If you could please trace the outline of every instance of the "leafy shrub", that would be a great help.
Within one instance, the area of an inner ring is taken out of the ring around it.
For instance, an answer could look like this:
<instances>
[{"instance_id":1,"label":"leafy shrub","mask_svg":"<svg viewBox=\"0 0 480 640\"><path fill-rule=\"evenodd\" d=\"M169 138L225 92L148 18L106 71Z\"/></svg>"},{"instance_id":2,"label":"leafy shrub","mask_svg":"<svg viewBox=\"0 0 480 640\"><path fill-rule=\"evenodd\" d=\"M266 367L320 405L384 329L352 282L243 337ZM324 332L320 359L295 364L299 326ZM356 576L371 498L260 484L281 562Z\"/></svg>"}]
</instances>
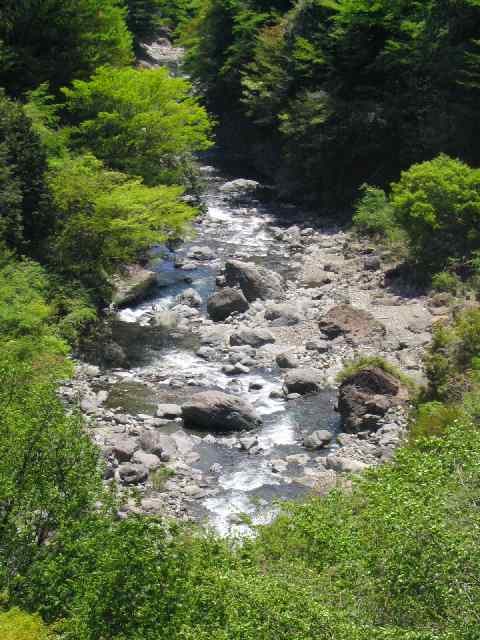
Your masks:
<instances>
[{"instance_id":1,"label":"leafy shrub","mask_svg":"<svg viewBox=\"0 0 480 640\"><path fill-rule=\"evenodd\" d=\"M432 287L435 291L455 294L459 288L461 282L458 276L447 271L443 271L434 275L432 279Z\"/></svg>"},{"instance_id":2,"label":"leafy shrub","mask_svg":"<svg viewBox=\"0 0 480 640\"><path fill-rule=\"evenodd\" d=\"M410 430L410 439L413 441L420 438L443 437L450 426L457 420L465 416L460 406L454 405L446 405L439 402L430 402L421 405L417 411Z\"/></svg>"},{"instance_id":3,"label":"leafy shrub","mask_svg":"<svg viewBox=\"0 0 480 640\"><path fill-rule=\"evenodd\" d=\"M4 640L53 640L53 637L38 615L31 615L23 612L15 608L5 612L0 612L0 637Z\"/></svg>"},{"instance_id":4,"label":"leafy shrub","mask_svg":"<svg viewBox=\"0 0 480 640\"><path fill-rule=\"evenodd\" d=\"M191 95L191 86L186 80L170 77L167 69L163 68L152 70L126 69L115 69L103 67L97 70L90 81L74 81L72 89L64 89L68 110L77 125L73 132L73 139L81 146L87 146L99 158L115 169L143 178L146 184L189 184L193 153L209 148L211 127L206 112Z\"/></svg>"},{"instance_id":5,"label":"leafy shrub","mask_svg":"<svg viewBox=\"0 0 480 640\"><path fill-rule=\"evenodd\" d=\"M353 217L353 224L360 232L372 235L386 236L391 232L395 225L392 207L385 193L382 189L376 188L369 185L363 185L362 190L363 194L361 198L357 203L355 213Z\"/></svg>"},{"instance_id":6,"label":"leafy shrub","mask_svg":"<svg viewBox=\"0 0 480 640\"><path fill-rule=\"evenodd\" d=\"M425 365L430 384L430 392L434 398L453 400L460 400L464 393L470 389L475 382L474 375L480 368L480 309L474 308L465 311L459 315L451 326L440 325L436 327L433 336L432 342L425 356Z\"/></svg>"},{"instance_id":7,"label":"leafy shrub","mask_svg":"<svg viewBox=\"0 0 480 640\"><path fill-rule=\"evenodd\" d=\"M480 249L480 170L471 168L467 165L443 155L431 161L415 165L402 174L400 181L392 186L392 203L396 218L407 233L413 259L419 264L431 269L442 269L450 259L466 262L473 252Z\"/></svg>"}]
</instances>

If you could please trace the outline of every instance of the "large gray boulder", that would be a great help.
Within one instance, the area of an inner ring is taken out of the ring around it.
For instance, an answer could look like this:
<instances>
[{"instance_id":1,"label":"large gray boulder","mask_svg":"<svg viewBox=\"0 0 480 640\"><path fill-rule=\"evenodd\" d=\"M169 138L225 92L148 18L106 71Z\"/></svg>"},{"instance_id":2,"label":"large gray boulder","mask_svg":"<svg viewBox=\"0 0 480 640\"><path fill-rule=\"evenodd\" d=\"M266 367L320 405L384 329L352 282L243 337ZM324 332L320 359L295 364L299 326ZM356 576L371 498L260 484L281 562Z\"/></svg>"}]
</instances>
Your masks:
<instances>
[{"instance_id":1,"label":"large gray boulder","mask_svg":"<svg viewBox=\"0 0 480 640\"><path fill-rule=\"evenodd\" d=\"M223 289L209 298L207 304L207 309L210 316L214 321L223 321L235 312L239 313L243 313L248 310L249 304L242 291L238 289L228 287Z\"/></svg>"},{"instance_id":2,"label":"large gray boulder","mask_svg":"<svg viewBox=\"0 0 480 640\"><path fill-rule=\"evenodd\" d=\"M312 450L321 449L327 447L331 442L333 438L333 434L326 430L317 430L310 434L305 437L303 443L306 448Z\"/></svg>"},{"instance_id":3,"label":"large gray boulder","mask_svg":"<svg viewBox=\"0 0 480 640\"><path fill-rule=\"evenodd\" d=\"M255 348L259 348L265 345L274 343L275 339L271 332L265 329L260 328L258 329L242 329L230 335L230 345L234 347L237 346L249 346Z\"/></svg>"},{"instance_id":4,"label":"large gray boulder","mask_svg":"<svg viewBox=\"0 0 480 640\"><path fill-rule=\"evenodd\" d=\"M134 438L129 438L125 436L120 436L112 440L111 448L111 452L120 463L130 461L132 457L135 452L139 447L137 440Z\"/></svg>"},{"instance_id":5,"label":"large gray boulder","mask_svg":"<svg viewBox=\"0 0 480 640\"><path fill-rule=\"evenodd\" d=\"M251 429L259 425L260 421L252 406L238 397L217 391L208 391L194 395L190 401L183 405L182 412L185 426L212 431L224 432Z\"/></svg>"},{"instance_id":6,"label":"large gray boulder","mask_svg":"<svg viewBox=\"0 0 480 640\"><path fill-rule=\"evenodd\" d=\"M286 375L284 381L284 386L287 393L290 394L296 393L303 395L320 392L324 387L324 378L320 370L312 368L296 368L289 371Z\"/></svg>"},{"instance_id":7,"label":"large gray boulder","mask_svg":"<svg viewBox=\"0 0 480 640\"><path fill-rule=\"evenodd\" d=\"M226 284L230 287L240 287L248 301L252 302L258 299L265 300L282 298L284 291L284 280L279 274L254 264L231 260L226 262L225 267L225 278Z\"/></svg>"},{"instance_id":8,"label":"large gray boulder","mask_svg":"<svg viewBox=\"0 0 480 640\"><path fill-rule=\"evenodd\" d=\"M148 477L148 470L144 464L138 464L126 463L121 465L118 469L118 474L121 481L125 485L131 485L138 484L142 483L146 481Z\"/></svg>"},{"instance_id":9,"label":"large gray boulder","mask_svg":"<svg viewBox=\"0 0 480 640\"><path fill-rule=\"evenodd\" d=\"M262 186L257 181L241 178L226 183L220 187L220 192L231 201L238 203L246 202L247 203L253 198L257 197Z\"/></svg>"},{"instance_id":10,"label":"large gray boulder","mask_svg":"<svg viewBox=\"0 0 480 640\"><path fill-rule=\"evenodd\" d=\"M159 456L162 461L168 461L178 453L177 445L171 436L154 431L146 431L141 435L140 442L141 448L148 453L149 453Z\"/></svg>"},{"instance_id":11,"label":"large gray boulder","mask_svg":"<svg viewBox=\"0 0 480 640\"><path fill-rule=\"evenodd\" d=\"M347 304L343 304L334 307L320 320L319 325L320 329L329 339L333 339L342 336L348 337L357 341L382 338L386 336L386 330L384 325L375 319L373 315L366 311Z\"/></svg>"}]
</instances>

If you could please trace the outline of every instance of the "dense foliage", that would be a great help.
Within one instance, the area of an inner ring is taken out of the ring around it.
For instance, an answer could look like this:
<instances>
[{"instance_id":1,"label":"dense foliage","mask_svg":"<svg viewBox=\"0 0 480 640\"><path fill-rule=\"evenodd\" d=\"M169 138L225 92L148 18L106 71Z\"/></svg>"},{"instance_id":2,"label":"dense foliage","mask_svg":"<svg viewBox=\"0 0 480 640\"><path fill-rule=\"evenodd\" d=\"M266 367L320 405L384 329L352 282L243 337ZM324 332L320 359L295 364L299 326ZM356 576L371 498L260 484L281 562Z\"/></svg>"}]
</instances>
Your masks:
<instances>
[{"instance_id":1,"label":"dense foliage","mask_svg":"<svg viewBox=\"0 0 480 640\"><path fill-rule=\"evenodd\" d=\"M206 91L209 106L219 113L227 131L242 129L251 141L246 150L257 165L274 177L284 193L308 197L326 204L350 204L362 182L368 182L382 186L398 176L400 170L419 160L428 159L441 152L457 155L472 163L478 163L478 120L475 115L480 83L478 74L480 9L476 0L414 2L305 0L292 6L287 2L245 2L208 0L186 42L190 44L189 67Z\"/></svg>"},{"instance_id":2,"label":"dense foliage","mask_svg":"<svg viewBox=\"0 0 480 640\"><path fill-rule=\"evenodd\" d=\"M57 89L79 77L88 77L98 66L108 64L118 66L130 63L133 59L131 44L132 40L125 22L126 11L121 0L51 0L47 1L29 0L3 0L0 9L0 85L6 88L8 92L17 95L46 81Z\"/></svg>"},{"instance_id":3,"label":"dense foliage","mask_svg":"<svg viewBox=\"0 0 480 640\"><path fill-rule=\"evenodd\" d=\"M147 184L169 183L187 184L192 170L191 153L209 148L210 125L205 111L190 94L190 85L186 80L170 78L167 69L145 70L124 69L114 70L104 67L98 70L89 82L74 81L72 89L63 89L67 100L66 107L76 125L73 131L73 138L77 143L90 149L113 168L143 177Z\"/></svg>"}]
</instances>

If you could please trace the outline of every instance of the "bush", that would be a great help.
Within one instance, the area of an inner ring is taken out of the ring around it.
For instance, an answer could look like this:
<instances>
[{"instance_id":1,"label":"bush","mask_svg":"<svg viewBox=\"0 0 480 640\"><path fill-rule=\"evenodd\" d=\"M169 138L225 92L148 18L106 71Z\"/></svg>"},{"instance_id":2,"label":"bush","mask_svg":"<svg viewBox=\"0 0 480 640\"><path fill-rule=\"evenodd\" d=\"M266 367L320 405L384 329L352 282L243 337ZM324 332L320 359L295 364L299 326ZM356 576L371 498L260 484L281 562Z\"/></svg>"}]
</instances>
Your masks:
<instances>
[{"instance_id":1,"label":"bush","mask_svg":"<svg viewBox=\"0 0 480 640\"><path fill-rule=\"evenodd\" d=\"M443 271L434 275L432 279L432 287L435 291L439 292L450 293L454 295L456 294L461 284L459 277L447 271Z\"/></svg>"},{"instance_id":2,"label":"bush","mask_svg":"<svg viewBox=\"0 0 480 640\"><path fill-rule=\"evenodd\" d=\"M411 442L421 438L443 437L450 426L456 421L464 417L464 413L461 407L456 405L446 405L439 402L430 402L421 405L417 411L411 426L410 435Z\"/></svg>"},{"instance_id":3,"label":"bush","mask_svg":"<svg viewBox=\"0 0 480 640\"><path fill-rule=\"evenodd\" d=\"M186 80L171 78L166 68L160 68L155 70L113 69L104 67L97 70L89 82L75 81L72 89L64 89L68 111L76 124L72 138L81 147L87 146L99 158L115 169L143 178L146 184L189 184L192 171L192 153L207 149L211 145L209 138L211 127L206 112L191 95L191 87Z\"/></svg>"},{"instance_id":4,"label":"bush","mask_svg":"<svg viewBox=\"0 0 480 640\"><path fill-rule=\"evenodd\" d=\"M53 637L38 615L31 615L23 612L16 608L5 612L0 612L0 637L4 640L53 640Z\"/></svg>"},{"instance_id":5,"label":"bush","mask_svg":"<svg viewBox=\"0 0 480 640\"><path fill-rule=\"evenodd\" d=\"M430 385L431 397L442 400L459 400L476 382L477 373L480 369L480 308L467 309L459 315L451 326L440 325L436 327L433 336L432 342L425 356L425 365Z\"/></svg>"},{"instance_id":6,"label":"bush","mask_svg":"<svg viewBox=\"0 0 480 640\"><path fill-rule=\"evenodd\" d=\"M397 220L407 233L412 259L423 267L432 270L440 270L446 266L451 259L462 262L467 262L474 252L480 249L480 170L471 168L458 160L452 159L443 154L434 160L415 165L402 174L400 181L392 186L392 196L391 200Z\"/></svg>"},{"instance_id":7,"label":"bush","mask_svg":"<svg viewBox=\"0 0 480 640\"><path fill-rule=\"evenodd\" d=\"M354 226L362 233L374 236L377 235L386 237L396 227L392 206L383 190L367 185L363 185L362 188L363 195L357 203L353 220Z\"/></svg>"}]
</instances>

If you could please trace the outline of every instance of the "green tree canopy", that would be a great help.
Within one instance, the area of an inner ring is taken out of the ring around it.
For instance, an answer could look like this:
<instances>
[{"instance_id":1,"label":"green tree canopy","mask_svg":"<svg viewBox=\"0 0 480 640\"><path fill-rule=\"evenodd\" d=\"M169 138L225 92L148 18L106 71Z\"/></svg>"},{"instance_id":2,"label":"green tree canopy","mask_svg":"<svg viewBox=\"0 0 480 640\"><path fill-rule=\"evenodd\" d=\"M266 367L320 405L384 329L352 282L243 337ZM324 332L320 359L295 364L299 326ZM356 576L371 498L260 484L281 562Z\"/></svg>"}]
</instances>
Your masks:
<instances>
[{"instance_id":1,"label":"green tree canopy","mask_svg":"<svg viewBox=\"0 0 480 640\"><path fill-rule=\"evenodd\" d=\"M89 148L112 168L143 178L146 184L188 184L193 153L209 148L211 127L206 111L198 104L198 100L191 95L191 86L186 80L171 78L165 68L153 70L117 69L104 67L97 70L90 81L74 81L72 89L64 89L69 114L76 126L72 137L79 146Z\"/></svg>"},{"instance_id":2,"label":"green tree canopy","mask_svg":"<svg viewBox=\"0 0 480 640\"><path fill-rule=\"evenodd\" d=\"M125 22L126 11L121 0L22 0L3 0L0 10L0 84L6 88L8 93L17 95L46 81L55 89L70 83L73 78L87 77L101 64L124 65L132 62L131 37Z\"/></svg>"}]
</instances>

